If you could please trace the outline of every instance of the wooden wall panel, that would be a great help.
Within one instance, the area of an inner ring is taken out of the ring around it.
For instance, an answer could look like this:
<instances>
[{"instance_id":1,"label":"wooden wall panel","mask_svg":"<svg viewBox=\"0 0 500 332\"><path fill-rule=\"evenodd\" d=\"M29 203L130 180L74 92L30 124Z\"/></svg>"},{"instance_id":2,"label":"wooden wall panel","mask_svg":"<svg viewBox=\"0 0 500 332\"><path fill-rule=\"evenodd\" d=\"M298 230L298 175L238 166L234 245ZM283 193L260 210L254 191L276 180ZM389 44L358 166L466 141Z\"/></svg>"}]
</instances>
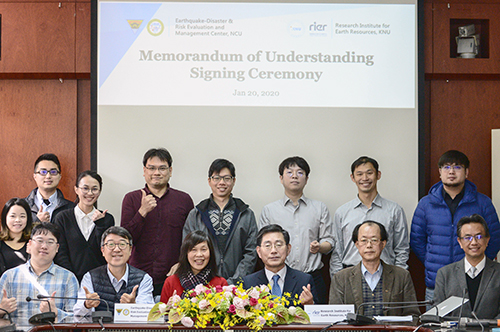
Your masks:
<instances>
[{"instance_id":1,"label":"wooden wall panel","mask_svg":"<svg viewBox=\"0 0 500 332\"><path fill-rule=\"evenodd\" d=\"M83 171L91 169L91 112L90 93L91 87L90 80L79 80L77 87L78 99L77 97L78 108L77 106L78 112L77 122L78 129L77 140L78 152L77 156L78 162L78 174Z\"/></svg>"},{"instance_id":2,"label":"wooden wall panel","mask_svg":"<svg viewBox=\"0 0 500 332\"><path fill-rule=\"evenodd\" d=\"M467 73L496 74L500 73L500 43L498 43L498 36L500 33L500 4L484 4L472 3L464 4L451 1L447 3L433 3L433 52L432 56L434 73ZM489 35L489 42L481 46L485 50L489 51L488 58L464 59L451 57L451 48L456 49L456 42L450 38L450 32L452 28L455 34L456 27L450 28L450 22L451 19L456 20L462 19L473 20L488 20L488 29L482 32Z\"/></svg>"},{"instance_id":3,"label":"wooden wall panel","mask_svg":"<svg viewBox=\"0 0 500 332\"><path fill-rule=\"evenodd\" d=\"M89 2L81 3L76 3L76 32L75 36L76 42L76 72L79 73L85 72L86 73L90 73L91 45L91 5Z\"/></svg>"},{"instance_id":4,"label":"wooden wall panel","mask_svg":"<svg viewBox=\"0 0 500 332\"><path fill-rule=\"evenodd\" d=\"M469 158L471 163L469 177L478 187L479 191L491 197L491 129L500 127L500 81L431 81L431 91L432 95L430 109L431 125L431 144L430 163L428 167L431 185L439 180L437 162L441 154L450 149L456 149L465 153Z\"/></svg>"},{"instance_id":5,"label":"wooden wall panel","mask_svg":"<svg viewBox=\"0 0 500 332\"><path fill-rule=\"evenodd\" d=\"M433 29L433 17L432 15L433 3L426 2L424 5L424 59L425 73L429 73L433 71L433 63L432 59L433 49L432 37Z\"/></svg>"},{"instance_id":6,"label":"wooden wall panel","mask_svg":"<svg viewBox=\"0 0 500 332\"><path fill-rule=\"evenodd\" d=\"M61 73L75 71L75 3L60 2L46 3L0 3L0 13L2 17L2 36L0 68L0 72L19 73L42 73L46 72Z\"/></svg>"},{"instance_id":7,"label":"wooden wall panel","mask_svg":"<svg viewBox=\"0 0 500 332\"><path fill-rule=\"evenodd\" d=\"M75 197L73 187L76 179L77 161L76 117L77 103L77 86L76 81L65 81L61 84L58 80L0 80L0 152L0 159L2 163L2 177L0 177L0 204L4 204L9 199L13 197L26 197L35 186L33 178L33 163L40 154L48 152L55 153L59 158L62 165L62 176L60 187L65 195L72 201Z\"/></svg>"}]
</instances>

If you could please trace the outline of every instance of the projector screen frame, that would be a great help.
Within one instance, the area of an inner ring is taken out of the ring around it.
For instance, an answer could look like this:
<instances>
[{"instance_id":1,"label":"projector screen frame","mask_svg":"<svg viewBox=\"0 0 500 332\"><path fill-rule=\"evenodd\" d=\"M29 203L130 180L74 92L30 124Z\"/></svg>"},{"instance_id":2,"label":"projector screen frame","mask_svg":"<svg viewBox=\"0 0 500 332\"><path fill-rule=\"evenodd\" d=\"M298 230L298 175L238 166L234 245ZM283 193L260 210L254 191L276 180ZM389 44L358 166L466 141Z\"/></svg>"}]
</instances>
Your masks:
<instances>
[{"instance_id":1,"label":"projector screen frame","mask_svg":"<svg viewBox=\"0 0 500 332\"><path fill-rule=\"evenodd\" d=\"M428 116L426 110L424 90L425 90L424 53L424 8L422 0L416 1L417 19L417 43L416 47L417 51L417 85L418 93L416 98L418 119L417 120L418 147L417 166L418 176L417 180L418 186L418 191L417 195L419 199L426 194L426 184L428 157L425 152L428 148L429 140ZM92 0L91 3L91 124L91 135L90 139L91 145L90 156L92 169L97 169L98 165L98 141L97 136L98 130L97 126L98 120L98 107L97 103L98 85L97 71L98 61L97 57L98 51L97 25L98 19L98 0ZM414 211L406 211L408 221L410 221ZM314 1L317 3L329 3L329 1ZM255 211L257 219L261 211ZM203 168L208 168L208 165L204 165ZM335 211L329 211L332 215ZM301 1L289 1L292 2L303 2ZM174 156L174 160L179 156ZM184 1L187 2L196 2L194 1ZM265 2L263 1L254 1L257 2ZM164 146L169 149L168 145ZM399 3L395 0L394 3ZM195 204L197 203L195 198Z\"/></svg>"}]
</instances>

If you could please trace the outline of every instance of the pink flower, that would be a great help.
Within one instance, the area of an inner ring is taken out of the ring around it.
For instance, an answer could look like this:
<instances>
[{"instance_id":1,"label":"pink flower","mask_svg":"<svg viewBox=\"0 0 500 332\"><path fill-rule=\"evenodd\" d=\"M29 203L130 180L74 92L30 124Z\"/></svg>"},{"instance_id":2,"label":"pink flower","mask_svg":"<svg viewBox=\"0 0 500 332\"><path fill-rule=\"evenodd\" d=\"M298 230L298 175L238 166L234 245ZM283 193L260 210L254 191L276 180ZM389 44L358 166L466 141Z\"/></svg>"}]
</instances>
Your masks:
<instances>
[{"instance_id":1,"label":"pink flower","mask_svg":"<svg viewBox=\"0 0 500 332\"><path fill-rule=\"evenodd\" d=\"M233 285L227 285L229 286L224 286L222 287L224 291L228 291L231 292L237 287Z\"/></svg>"},{"instance_id":2,"label":"pink flower","mask_svg":"<svg viewBox=\"0 0 500 332\"><path fill-rule=\"evenodd\" d=\"M234 305L230 305L228 311L229 313L234 314L236 313L236 307Z\"/></svg>"},{"instance_id":3,"label":"pink flower","mask_svg":"<svg viewBox=\"0 0 500 332\"><path fill-rule=\"evenodd\" d=\"M249 304L252 306L254 306L258 304L258 300L254 298L250 298Z\"/></svg>"},{"instance_id":4,"label":"pink flower","mask_svg":"<svg viewBox=\"0 0 500 332\"><path fill-rule=\"evenodd\" d=\"M245 305L244 300L240 299L242 298L235 297L233 301L233 303L237 310L238 309L244 309Z\"/></svg>"},{"instance_id":5,"label":"pink flower","mask_svg":"<svg viewBox=\"0 0 500 332\"><path fill-rule=\"evenodd\" d=\"M189 317L183 317L181 320L182 325L186 326L187 327L192 327L194 324L193 320Z\"/></svg>"},{"instance_id":6,"label":"pink flower","mask_svg":"<svg viewBox=\"0 0 500 332\"><path fill-rule=\"evenodd\" d=\"M198 305L201 310L204 310L210 306L210 304L208 300L204 299L203 299L199 301Z\"/></svg>"},{"instance_id":7,"label":"pink flower","mask_svg":"<svg viewBox=\"0 0 500 332\"><path fill-rule=\"evenodd\" d=\"M266 319L264 317L260 316L258 318L260 325L264 325L266 323Z\"/></svg>"},{"instance_id":8,"label":"pink flower","mask_svg":"<svg viewBox=\"0 0 500 332\"><path fill-rule=\"evenodd\" d=\"M175 307L181 300L181 297L177 295L175 290L174 289L174 294L170 297L167 303L167 307L168 305L171 309L171 307Z\"/></svg>"},{"instance_id":9,"label":"pink flower","mask_svg":"<svg viewBox=\"0 0 500 332\"><path fill-rule=\"evenodd\" d=\"M255 288L253 288L248 294L251 298L258 299L260 296L260 292Z\"/></svg>"},{"instance_id":10,"label":"pink flower","mask_svg":"<svg viewBox=\"0 0 500 332\"><path fill-rule=\"evenodd\" d=\"M205 291L206 287L201 284L198 284L195 288L194 290L196 293L198 295Z\"/></svg>"},{"instance_id":11,"label":"pink flower","mask_svg":"<svg viewBox=\"0 0 500 332\"><path fill-rule=\"evenodd\" d=\"M223 290L222 286L218 285L215 287L216 292L219 293L223 292Z\"/></svg>"},{"instance_id":12,"label":"pink flower","mask_svg":"<svg viewBox=\"0 0 500 332\"><path fill-rule=\"evenodd\" d=\"M205 289L205 294L210 294L211 292L210 288L209 290L208 288L206 291Z\"/></svg>"},{"instance_id":13,"label":"pink flower","mask_svg":"<svg viewBox=\"0 0 500 332\"><path fill-rule=\"evenodd\" d=\"M273 308L274 307L274 303L272 302L269 303L269 308Z\"/></svg>"}]
</instances>

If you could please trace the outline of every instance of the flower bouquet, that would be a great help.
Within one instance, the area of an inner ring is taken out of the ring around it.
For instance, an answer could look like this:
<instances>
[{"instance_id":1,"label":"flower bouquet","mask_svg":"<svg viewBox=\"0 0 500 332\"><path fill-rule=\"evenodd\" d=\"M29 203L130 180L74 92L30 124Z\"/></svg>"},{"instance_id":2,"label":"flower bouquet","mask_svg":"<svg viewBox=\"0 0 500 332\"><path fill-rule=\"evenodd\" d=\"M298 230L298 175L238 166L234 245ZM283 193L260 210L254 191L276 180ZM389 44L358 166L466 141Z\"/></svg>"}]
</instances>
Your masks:
<instances>
[{"instance_id":1,"label":"flower bouquet","mask_svg":"<svg viewBox=\"0 0 500 332\"><path fill-rule=\"evenodd\" d=\"M247 290L243 289L242 285L236 286L232 285L226 286L207 287L200 284L186 293L184 299L175 293L166 304L161 302L154 305L149 314L148 321L154 321L160 317L168 314L168 320L169 328L179 323L187 327L205 328L208 324L218 326L224 330L229 330L232 326L246 324L251 330L261 330L264 325L299 323L306 324L311 323L307 314L301 307L296 307L300 302L298 298L292 299L286 292L282 298L271 295L269 287L265 285L254 287Z\"/></svg>"}]
</instances>

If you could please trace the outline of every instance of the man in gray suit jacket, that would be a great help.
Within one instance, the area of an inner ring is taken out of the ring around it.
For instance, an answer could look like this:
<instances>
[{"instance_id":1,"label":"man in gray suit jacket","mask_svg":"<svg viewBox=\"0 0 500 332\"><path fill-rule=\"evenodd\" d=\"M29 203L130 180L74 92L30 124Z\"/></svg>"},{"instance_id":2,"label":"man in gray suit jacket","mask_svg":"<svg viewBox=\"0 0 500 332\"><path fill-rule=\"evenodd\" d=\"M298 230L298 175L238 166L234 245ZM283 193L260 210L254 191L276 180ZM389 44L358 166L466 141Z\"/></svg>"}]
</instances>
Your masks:
<instances>
[{"instance_id":1,"label":"man in gray suit jacket","mask_svg":"<svg viewBox=\"0 0 500 332\"><path fill-rule=\"evenodd\" d=\"M465 304L462 309L462 316L467 317L472 317L471 311L474 311L478 318L483 319L500 319L500 264L496 263L485 256L485 252L490 238L489 230L484 218L477 214L468 217L464 217L460 219L457 225L457 239L461 247L465 253L465 257L461 260L443 267L437 273L434 297L435 302L439 303L452 296L456 296L469 298L469 302ZM459 311L458 309L450 315L458 317Z\"/></svg>"},{"instance_id":2,"label":"man in gray suit jacket","mask_svg":"<svg viewBox=\"0 0 500 332\"><path fill-rule=\"evenodd\" d=\"M330 304L354 304L357 310L362 303L385 302L416 302L416 296L412 280L409 272L401 267L386 264L379 258L387 242L387 231L383 225L374 221L365 221L354 228L352 238L363 260L359 264L339 271L333 276L330 291ZM365 315L419 315L420 313L417 307L413 307L384 310L382 304L361 306L359 313Z\"/></svg>"}]
</instances>

